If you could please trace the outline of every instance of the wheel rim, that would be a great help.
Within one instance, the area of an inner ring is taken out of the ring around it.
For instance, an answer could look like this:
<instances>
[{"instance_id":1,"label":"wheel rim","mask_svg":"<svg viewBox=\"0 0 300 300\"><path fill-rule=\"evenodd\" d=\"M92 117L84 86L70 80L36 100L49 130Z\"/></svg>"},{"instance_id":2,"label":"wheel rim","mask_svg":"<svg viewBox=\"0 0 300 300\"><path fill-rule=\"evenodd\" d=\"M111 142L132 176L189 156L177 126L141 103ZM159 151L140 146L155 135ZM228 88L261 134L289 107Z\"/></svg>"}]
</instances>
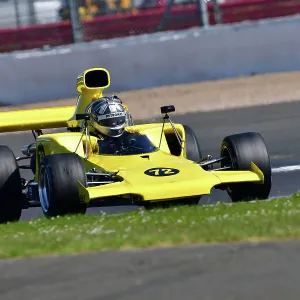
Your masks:
<instances>
[{"instance_id":1,"label":"wheel rim","mask_svg":"<svg viewBox=\"0 0 300 300\"><path fill-rule=\"evenodd\" d=\"M39 191L39 195L41 206L44 212L48 212L50 204L49 203L49 191L50 189L49 178L44 166L41 166L40 173L39 181L39 185L38 189Z\"/></svg>"},{"instance_id":2,"label":"wheel rim","mask_svg":"<svg viewBox=\"0 0 300 300\"><path fill-rule=\"evenodd\" d=\"M221 164L222 167L230 167L232 171L233 170L235 169L234 167L234 163L232 157L232 156L229 150L225 145L222 149L221 157L225 157L225 164L223 161Z\"/></svg>"}]
</instances>

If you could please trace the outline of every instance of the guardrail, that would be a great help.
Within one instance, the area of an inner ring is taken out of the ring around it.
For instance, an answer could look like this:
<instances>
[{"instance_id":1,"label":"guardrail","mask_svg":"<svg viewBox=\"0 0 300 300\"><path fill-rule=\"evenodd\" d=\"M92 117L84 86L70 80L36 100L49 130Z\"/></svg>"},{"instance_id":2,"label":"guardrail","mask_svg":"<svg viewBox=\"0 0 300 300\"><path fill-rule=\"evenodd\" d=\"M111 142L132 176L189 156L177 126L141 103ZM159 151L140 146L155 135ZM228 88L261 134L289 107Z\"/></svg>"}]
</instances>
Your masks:
<instances>
[{"instance_id":1,"label":"guardrail","mask_svg":"<svg viewBox=\"0 0 300 300\"><path fill-rule=\"evenodd\" d=\"M1 95L0 100L1 104L20 104L52 100L76 96L75 81L78 75L84 70L94 67L104 67L110 71L112 82L110 90L115 92L166 85L195 82L264 73L296 70L300 70L300 40L295 38L295 33L300 32L300 17L291 17L232 25L219 25L206 29L193 29L109 40L63 46L46 51L24 51L0 55L0 69L2 74L0 84Z\"/></svg>"},{"instance_id":2,"label":"guardrail","mask_svg":"<svg viewBox=\"0 0 300 300\"><path fill-rule=\"evenodd\" d=\"M135 14L129 13L121 15L109 15L97 17L92 20L83 22L84 40L88 41L102 39L106 39L150 33L156 32L159 25L165 9L164 7L158 7L139 12ZM36 48L41 48L45 46L52 46L72 44L72 31L70 22L66 21L58 23L43 25L39 25L17 29L4 29L0 30L0 52L8 52L18 50L24 50ZM242 2L238 1L220 4L220 8L222 15L222 21L224 24L240 22L248 20L254 20L300 14L300 0L248 0ZM198 26L200 22L197 5L194 4L190 5L176 5L171 10L170 17L163 31L174 30L180 30ZM213 9L212 3L208 3L209 21L211 25L215 24Z\"/></svg>"}]
</instances>

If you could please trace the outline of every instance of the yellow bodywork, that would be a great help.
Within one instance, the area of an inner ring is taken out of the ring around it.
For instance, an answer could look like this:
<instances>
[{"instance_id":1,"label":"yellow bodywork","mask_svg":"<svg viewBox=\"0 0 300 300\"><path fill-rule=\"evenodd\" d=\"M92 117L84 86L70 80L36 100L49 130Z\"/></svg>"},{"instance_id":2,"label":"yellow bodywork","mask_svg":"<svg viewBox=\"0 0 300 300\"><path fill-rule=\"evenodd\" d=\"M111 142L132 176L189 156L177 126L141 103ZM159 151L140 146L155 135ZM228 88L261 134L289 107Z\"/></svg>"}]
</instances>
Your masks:
<instances>
[{"instance_id":1,"label":"yellow bodywork","mask_svg":"<svg viewBox=\"0 0 300 300\"><path fill-rule=\"evenodd\" d=\"M39 136L36 141L37 156L40 160L41 148L44 155L51 155L61 153L70 153L75 152L81 157L87 172L94 167L98 172L105 171L117 172L122 181L99 186L86 188L78 181L78 187L80 195L87 203L95 199L124 195L135 195L140 197L145 201L178 198L209 194L212 188L222 184L244 182L264 183L264 175L253 162L249 171L206 171L198 164L186 158L186 146L184 142L182 152L177 156L171 155L166 136L162 135L161 146L157 151L143 155L128 155L124 156L110 155L101 155L97 146L97 137L90 136L88 142L88 149L86 149L86 139L84 135L81 141L82 132L63 132L65 133L44 134ZM79 95L76 106L5 112L0 112L0 132L4 132L69 127L80 127L82 122L75 119L77 113L84 113L88 105L98 98L102 96L103 90L110 86L110 76L107 70L100 68L94 68L86 71L77 78L76 87ZM161 135L162 123L146 124L127 127L126 130L146 135L154 145L158 148ZM94 88L87 87L85 80L87 73L95 70L100 70L107 73L107 84L100 83ZM185 128L179 123L174 125L185 142ZM165 124L164 133L172 133L173 129L169 124ZM149 176L144 172L151 169L148 173L156 175L162 172L172 176ZM39 164L37 159L37 170L34 180L38 182L38 172ZM85 159L87 153L89 156Z\"/></svg>"},{"instance_id":2,"label":"yellow bodywork","mask_svg":"<svg viewBox=\"0 0 300 300\"><path fill-rule=\"evenodd\" d=\"M129 195L135 195L140 197L145 201L151 200L153 201L209 194L212 188L221 184L240 182L252 182L263 183L264 178L262 173L253 162L250 171L207 171L202 168L196 163L185 158L185 147L179 156L171 155L165 137L162 138L161 148L152 153L147 153L143 155L101 155L97 147L97 138L91 135L88 145L88 159L85 160L86 151L85 146L85 137L80 141L81 133L59 133L40 136L37 140L37 145L42 144L44 149L45 155L60 153L74 152L79 142L79 146L76 153L81 157L87 171L94 167L99 172L103 171L116 172L124 181L93 187L86 188L80 183L78 183L79 192L82 199L88 202L92 200L114 196ZM145 124L126 128L130 131L134 130L142 134L146 134L154 145L158 147L162 124ZM145 171L153 168L163 168L167 172L173 169L179 170L178 174L171 176L149 176L145 174ZM176 128L180 129L182 125L176 123ZM165 125L167 131L170 125Z\"/></svg>"},{"instance_id":3,"label":"yellow bodywork","mask_svg":"<svg viewBox=\"0 0 300 300\"><path fill-rule=\"evenodd\" d=\"M31 130L57 128L67 127L67 122L70 117L74 111L74 106L65 106L67 107L53 108L43 108L28 110L11 111L5 112L0 112L1 119L0 120L0 133L7 132L24 131Z\"/></svg>"}]
</instances>

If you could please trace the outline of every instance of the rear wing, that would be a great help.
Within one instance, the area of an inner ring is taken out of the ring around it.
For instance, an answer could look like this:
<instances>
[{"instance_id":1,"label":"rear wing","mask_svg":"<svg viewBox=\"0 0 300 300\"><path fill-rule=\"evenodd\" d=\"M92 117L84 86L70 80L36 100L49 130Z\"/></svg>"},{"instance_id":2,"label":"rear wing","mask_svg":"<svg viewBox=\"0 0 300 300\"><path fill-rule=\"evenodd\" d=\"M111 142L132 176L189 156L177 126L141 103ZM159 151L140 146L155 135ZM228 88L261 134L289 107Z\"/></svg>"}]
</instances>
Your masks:
<instances>
[{"instance_id":1,"label":"rear wing","mask_svg":"<svg viewBox=\"0 0 300 300\"><path fill-rule=\"evenodd\" d=\"M29 110L20 110L4 112L0 112L0 133L7 132L24 131L31 130L46 129L67 127L68 121L73 114L76 106L65 106L67 107L49 108L41 108Z\"/></svg>"},{"instance_id":2,"label":"rear wing","mask_svg":"<svg viewBox=\"0 0 300 300\"><path fill-rule=\"evenodd\" d=\"M76 105L71 106L48 108L42 108L27 110L23 110L4 112L0 112L0 133L43 129L60 128L66 127L71 128L80 128L82 121L76 119L76 114L80 114L85 113L86 108L95 100L102 96L103 91L110 86L110 75L107 69L101 68L93 68L85 71L77 77L76 85L76 89L79 95Z\"/></svg>"}]
</instances>

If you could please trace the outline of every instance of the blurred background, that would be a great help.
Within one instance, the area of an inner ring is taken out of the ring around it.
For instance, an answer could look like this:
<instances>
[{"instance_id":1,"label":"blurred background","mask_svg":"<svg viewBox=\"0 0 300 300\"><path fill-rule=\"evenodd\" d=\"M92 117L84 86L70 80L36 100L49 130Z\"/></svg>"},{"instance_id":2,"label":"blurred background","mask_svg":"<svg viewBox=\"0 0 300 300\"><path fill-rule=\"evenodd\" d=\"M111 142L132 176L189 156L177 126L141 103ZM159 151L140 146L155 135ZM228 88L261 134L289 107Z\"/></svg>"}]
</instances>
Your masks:
<instances>
[{"instance_id":1,"label":"blurred background","mask_svg":"<svg viewBox=\"0 0 300 300\"><path fill-rule=\"evenodd\" d=\"M14 51L41 48L80 42L142 34L168 30L177 30L200 26L209 26L275 17L292 15L300 13L300 0L0 0L0 52L2 53Z\"/></svg>"}]
</instances>

